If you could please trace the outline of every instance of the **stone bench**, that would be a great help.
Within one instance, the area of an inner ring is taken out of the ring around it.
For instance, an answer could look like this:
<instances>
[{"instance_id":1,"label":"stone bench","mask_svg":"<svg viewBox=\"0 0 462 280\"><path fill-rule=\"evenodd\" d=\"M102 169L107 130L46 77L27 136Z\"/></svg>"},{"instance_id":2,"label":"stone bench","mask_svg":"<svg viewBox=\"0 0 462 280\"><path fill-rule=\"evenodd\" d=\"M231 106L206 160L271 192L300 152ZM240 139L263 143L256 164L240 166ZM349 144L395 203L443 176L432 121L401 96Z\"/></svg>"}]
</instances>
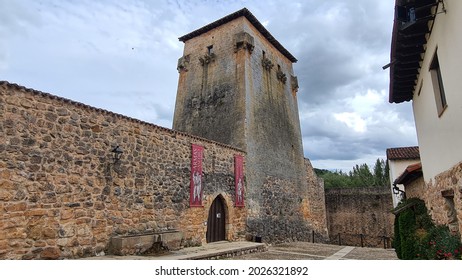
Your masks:
<instances>
[{"instance_id":1,"label":"stone bench","mask_svg":"<svg viewBox=\"0 0 462 280\"><path fill-rule=\"evenodd\" d=\"M156 232L151 233L132 235L111 237L111 242L109 248L109 254L120 255L129 255L142 254L150 250L157 245L167 250L179 250L183 236L182 232L175 230L168 231Z\"/></svg>"}]
</instances>

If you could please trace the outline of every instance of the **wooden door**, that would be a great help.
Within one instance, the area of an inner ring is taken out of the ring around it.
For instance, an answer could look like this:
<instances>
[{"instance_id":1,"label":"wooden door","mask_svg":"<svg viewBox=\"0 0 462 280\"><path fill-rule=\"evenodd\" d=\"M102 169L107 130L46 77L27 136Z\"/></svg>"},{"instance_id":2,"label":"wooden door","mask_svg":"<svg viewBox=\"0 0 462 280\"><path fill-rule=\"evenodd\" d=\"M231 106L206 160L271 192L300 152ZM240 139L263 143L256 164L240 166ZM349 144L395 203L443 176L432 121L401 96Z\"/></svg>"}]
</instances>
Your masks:
<instances>
[{"instance_id":1,"label":"wooden door","mask_svg":"<svg viewBox=\"0 0 462 280\"><path fill-rule=\"evenodd\" d=\"M226 221L225 212L225 208L223 200L219 195L213 202L210 208L209 213L207 224L207 232L206 237L207 243L220 241L225 240L225 227Z\"/></svg>"}]
</instances>

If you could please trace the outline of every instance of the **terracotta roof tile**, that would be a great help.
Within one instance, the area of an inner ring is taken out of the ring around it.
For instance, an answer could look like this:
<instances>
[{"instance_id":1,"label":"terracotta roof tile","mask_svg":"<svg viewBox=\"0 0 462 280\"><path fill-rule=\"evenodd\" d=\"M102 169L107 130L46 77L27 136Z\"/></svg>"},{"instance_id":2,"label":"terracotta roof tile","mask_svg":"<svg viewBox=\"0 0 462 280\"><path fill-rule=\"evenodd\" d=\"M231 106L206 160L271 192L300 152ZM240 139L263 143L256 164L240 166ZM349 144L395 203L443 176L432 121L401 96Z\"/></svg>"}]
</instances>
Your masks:
<instances>
[{"instance_id":1,"label":"terracotta roof tile","mask_svg":"<svg viewBox=\"0 0 462 280\"><path fill-rule=\"evenodd\" d=\"M402 184L407 185L418 178L423 176L422 170L422 166L420 162L414 164L412 164L407 167L404 171L394 182L395 186L397 184Z\"/></svg>"},{"instance_id":2,"label":"terracotta roof tile","mask_svg":"<svg viewBox=\"0 0 462 280\"><path fill-rule=\"evenodd\" d=\"M419 147L417 146L413 146L411 147L406 147L390 148L386 150L387 158L389 160L397 160L416 159L420 159Z\"/></svg>"}]
</instances>

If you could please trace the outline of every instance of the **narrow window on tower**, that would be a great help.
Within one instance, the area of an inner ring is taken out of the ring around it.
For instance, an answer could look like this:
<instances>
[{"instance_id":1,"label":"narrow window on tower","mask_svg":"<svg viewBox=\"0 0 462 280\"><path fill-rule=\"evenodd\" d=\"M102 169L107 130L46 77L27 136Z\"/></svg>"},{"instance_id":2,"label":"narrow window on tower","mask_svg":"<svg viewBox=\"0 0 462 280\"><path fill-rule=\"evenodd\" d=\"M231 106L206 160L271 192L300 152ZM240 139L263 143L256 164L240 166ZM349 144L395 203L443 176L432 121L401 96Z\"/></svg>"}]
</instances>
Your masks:
<instances>
[{"instance_id":1,"label":"narrow window on tower","mask_svg":"<svg viewBox=\"0 0 462 280\"><path fill-rule=\"evenodd\" d=\"M213 46L214 45L209 45L211 46L207 46L206 50L206 54L203 56L199 57L199 60L202 66L206 66L212 62L214 62L216 57L214 53Z\"/></svg>"},{"instance_id":2,"label":"narrow window on tower","mask_svg":"<svg viewBox=\"0 0 462 280\"><path fill-rule=\"evenodd\" d=\"M430 71L431 75L435 99L439 118L443 113L444 111L447 107L447 103L444 90L442 75L440 68L437 52L436 50L432 61L430 65Z\"/></svg>"}]
</instances>

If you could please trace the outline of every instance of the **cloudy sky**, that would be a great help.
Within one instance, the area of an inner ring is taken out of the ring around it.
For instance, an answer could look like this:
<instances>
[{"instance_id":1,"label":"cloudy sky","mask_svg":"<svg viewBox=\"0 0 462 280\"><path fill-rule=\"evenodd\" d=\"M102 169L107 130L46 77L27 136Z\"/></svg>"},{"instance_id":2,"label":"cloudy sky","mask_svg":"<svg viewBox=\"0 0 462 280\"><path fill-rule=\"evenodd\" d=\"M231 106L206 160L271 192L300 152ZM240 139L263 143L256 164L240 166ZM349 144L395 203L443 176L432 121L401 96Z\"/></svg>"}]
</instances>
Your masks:
<instances>
[{"instance_id":1,"label":"cloudy sky","mask_svg":"<svg viewBox=\"0 0 462 280\"><path fill-rule=\"evenodd\" d=\"M287 48L299 61L293 66L300 85L298 94L301 125L305 154L317 168L350 170L356 164L368 163L372 165L378 157L385 158L385 149L391 147L417 145L411 103L388 104L389 72L381 69L389 60L394 0L309 0L297 1L191 0L78 0L73 1L53 0L0 0L0 79L32 88L163 126L171 129L178 78L177 59L182 56L183 43L178 41L179 37L244 7L248 8L283 46Z\"/></svg>"}]
</instances>

